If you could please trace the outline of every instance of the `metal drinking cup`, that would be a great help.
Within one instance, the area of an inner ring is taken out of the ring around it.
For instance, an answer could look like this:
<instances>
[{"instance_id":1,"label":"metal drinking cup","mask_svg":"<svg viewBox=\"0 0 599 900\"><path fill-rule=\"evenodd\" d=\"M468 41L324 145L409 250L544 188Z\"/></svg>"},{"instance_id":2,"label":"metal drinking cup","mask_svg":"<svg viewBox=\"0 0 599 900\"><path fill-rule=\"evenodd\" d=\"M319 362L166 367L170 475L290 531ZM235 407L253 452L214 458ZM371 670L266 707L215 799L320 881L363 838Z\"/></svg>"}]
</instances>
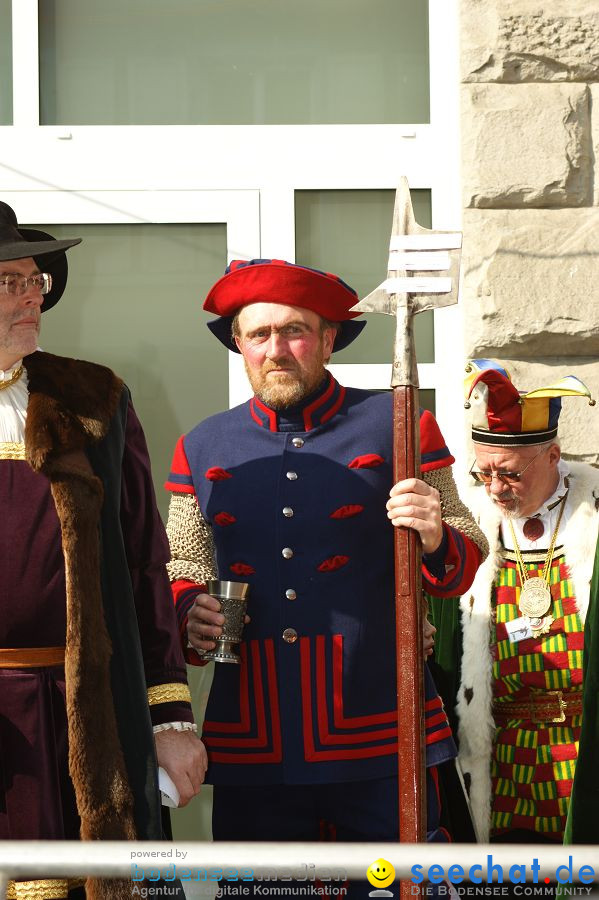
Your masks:
<instances>
[{"instance_id":1,"label":"metal drinking cup","mask_svg":"<svg viewBox=\"0 0 599 900\"><path fill-rule=\"evenodd\" d=\"M242 638L249 588L249 584L245 582L236 582L213 579L206 582L206 592L220 601L221 605L220 612L225 616L225 621L222 626L222 634L214 639L217 644L215 648L203 654L202 659L225 663L240 664L241 659L235 648L241 642Z\"/></svg>"}]
</instances>

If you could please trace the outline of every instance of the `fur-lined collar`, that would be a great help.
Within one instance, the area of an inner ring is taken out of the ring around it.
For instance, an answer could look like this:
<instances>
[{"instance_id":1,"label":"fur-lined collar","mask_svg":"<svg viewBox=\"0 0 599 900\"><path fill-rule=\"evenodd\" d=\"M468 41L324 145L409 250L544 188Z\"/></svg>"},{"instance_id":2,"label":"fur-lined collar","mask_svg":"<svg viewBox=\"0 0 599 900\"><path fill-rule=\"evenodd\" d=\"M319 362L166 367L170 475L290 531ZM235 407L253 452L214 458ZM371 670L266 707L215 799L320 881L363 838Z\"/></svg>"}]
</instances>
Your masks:
<instances>
[{"instance_id":1,"label":"fur-lined collar","mask_svg":"<svg viewBox=\"0 0 599 900\"><path fill-rule=\"evenodd\" d=\"M25 436L27 458L34 471L44 471L51 457L70 451L81 450L87 445L101 440L106 434L123 388L123 382L108 368L89 362L57 356L38 351L24 358L23 363L27 371L29 396Z\"/></svg>"}]
</instances>

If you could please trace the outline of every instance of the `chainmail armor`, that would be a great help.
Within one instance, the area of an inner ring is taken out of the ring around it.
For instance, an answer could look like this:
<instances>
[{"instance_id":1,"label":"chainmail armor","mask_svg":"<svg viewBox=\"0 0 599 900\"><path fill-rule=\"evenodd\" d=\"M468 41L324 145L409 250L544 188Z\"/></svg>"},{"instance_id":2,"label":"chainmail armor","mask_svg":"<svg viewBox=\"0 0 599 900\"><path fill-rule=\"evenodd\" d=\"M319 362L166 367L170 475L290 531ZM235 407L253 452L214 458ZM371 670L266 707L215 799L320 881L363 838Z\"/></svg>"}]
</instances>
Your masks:
<instances>
[{"instance_id":1,"label":"chainmail armor","mask_svg":"<svg viewBox=\"0 0 599 900\"><path fill-rule=\"evenodd\" d=\"M446 466L440 469L433 470L422 474L422 478L428 485L437 489L440 494L442 517L443 521L468 536L478 547L482 555L481 563L487 558L489 551L488 541L476 523L469 509L460 499L451 468Z\"/></svg>"},{"instance_id":2,"label":"chainmail armor","mask_svg":"<svg viewBox=\"0 0 599 900\"><path fill-rule=\"evenodd\" d=\"M171 561L166 565L171 582L182 579L202 585L206 580L218 578L215 560L215 550L211 526L202 517L195 495L173 492L170 499L167 528L166 528L171 550Z\"/></svg>"}]
</instances>

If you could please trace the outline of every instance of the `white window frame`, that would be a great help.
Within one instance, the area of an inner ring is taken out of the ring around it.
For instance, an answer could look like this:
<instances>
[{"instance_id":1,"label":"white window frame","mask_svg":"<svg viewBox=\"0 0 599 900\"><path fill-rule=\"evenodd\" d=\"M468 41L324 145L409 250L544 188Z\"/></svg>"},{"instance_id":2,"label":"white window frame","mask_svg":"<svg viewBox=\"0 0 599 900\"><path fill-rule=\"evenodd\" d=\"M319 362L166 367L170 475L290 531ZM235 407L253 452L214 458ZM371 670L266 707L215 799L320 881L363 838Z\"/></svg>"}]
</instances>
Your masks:
<instances>
[{"instance_id":1,"label":"white window frame","mask_svg":"<svg viewBox=\"0 0 599 900\"><path fill-rule=\"evenodd\" d=\"M0 195L18 210L20 220L59 222L172 221L208 221L206 215L227 216L229 258L260 255L295 260L295 190L351 190L395 188L399 175L406 175L411 187L431 190L433 228L458 230L462 224L459 152L459 0L429 0L430 124L367 125L195 126L39 126L38 0L12 0L13 54L13 125L0 128L4 159L0 174ZM461 417L456 416L463 363L461 317L458 307L435 312L435 361L419 367L421 387L435 387L438 420L452 448L462 448ZM333 371L347 384L388 387L390 370L385 366L336 366ZM231 353L230 390L232 403L247 391L239 358ZM244 202L249 203L257 216L253 223ZM162 194L169 212L160 212ZM238 202L244 209L237 215L232 208Z\"/></svg>"},{"instance_id":2,"label":"white window frame","mask_svg":"<svg viewBox=\"0 0 599 900\"><path fill-rule=\"evenodd\" d=\"M259 221L259 192L254 190L240 191L204 191L200 190L176 191L43 191L1 191L2 200L18 210L20 224L37 223L68 224L113 224L216 223L226 225L227 259L250 258L259 252L260 244Z\"/></svg>"}]
</instances>

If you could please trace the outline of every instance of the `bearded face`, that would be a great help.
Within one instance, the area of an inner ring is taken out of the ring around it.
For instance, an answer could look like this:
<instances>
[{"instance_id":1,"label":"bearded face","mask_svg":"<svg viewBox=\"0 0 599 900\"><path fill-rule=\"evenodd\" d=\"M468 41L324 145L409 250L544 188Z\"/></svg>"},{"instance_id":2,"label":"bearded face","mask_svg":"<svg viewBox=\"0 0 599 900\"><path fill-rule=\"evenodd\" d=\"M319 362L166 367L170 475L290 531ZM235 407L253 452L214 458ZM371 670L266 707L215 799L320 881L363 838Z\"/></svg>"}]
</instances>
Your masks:
<instances>
[{"instance_id":1,"label":"bearded face","mask_svg":"<svg viewBox=\"0 0 599 900\"><path fill-rule=\"evenodd\" d=\"M238 347L243 356L246 372L254 393L267 405L275 409L283 409L297 404L315 390L324 378L325 364L331 353L335 335L335 328L324 326L320 316L310 310L281 304L255 303L244 307L239 314L239 333L235 339Z\"/></svg>"}]
</instances>

